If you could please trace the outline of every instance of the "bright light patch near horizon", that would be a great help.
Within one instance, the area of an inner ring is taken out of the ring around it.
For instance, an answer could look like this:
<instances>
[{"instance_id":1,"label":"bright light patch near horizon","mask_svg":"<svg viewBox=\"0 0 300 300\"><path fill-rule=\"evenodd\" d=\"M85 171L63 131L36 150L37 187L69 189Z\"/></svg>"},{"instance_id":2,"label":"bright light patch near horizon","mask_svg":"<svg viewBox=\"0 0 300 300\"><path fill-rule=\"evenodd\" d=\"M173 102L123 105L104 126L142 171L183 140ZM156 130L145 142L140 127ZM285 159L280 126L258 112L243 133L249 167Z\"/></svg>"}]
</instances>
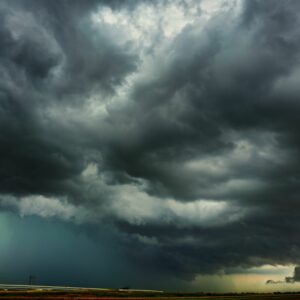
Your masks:
<instances>
[{"instance_id":1,"label":"bright light patch near horizon","mask_svg":"<svg viewBox=\"0 0 300 300\"><path fill-rule=\"evenodd\" d=\"M230 292L234 291L239 292L262 292L260 293L279 291L285 292L286 291L299 291L300 283L288 284L284 283L278 284L266 284L267 281L271 279L275 281L282 281L284 278L292 275L294 271L295 265L284 266L280 265L275 266L269 265L262 265L264 266L240 270L237 269L233 274L209 275L198 275L194 281L190 284L190 288L196 291L211 292Z\"/></svg>"}]
</instances>

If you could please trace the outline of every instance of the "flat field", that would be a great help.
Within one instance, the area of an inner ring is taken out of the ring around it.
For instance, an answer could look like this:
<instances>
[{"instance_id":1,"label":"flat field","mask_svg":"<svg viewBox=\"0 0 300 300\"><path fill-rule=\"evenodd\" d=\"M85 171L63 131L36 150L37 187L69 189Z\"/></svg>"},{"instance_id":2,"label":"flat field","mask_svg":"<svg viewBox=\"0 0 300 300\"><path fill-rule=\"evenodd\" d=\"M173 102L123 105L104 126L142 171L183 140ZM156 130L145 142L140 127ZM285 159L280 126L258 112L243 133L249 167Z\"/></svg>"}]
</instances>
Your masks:
<instances>
[{"instance_id":1,"label":"flat field","mask_svg":"<svg viewBox=\"0 0 300 300\"><path fill-rule=\"evenodd\" d=\"M178 293L157 293L116 291L91 291L87 290L57 291L33 290L11 291L13 290L5 291L1 290L0 293L0 300L13 299L44 299L42 300L51 299L59 300L76 299L94 300L98 299L107 300L121 299L134 300L140 299L141 300L151 299L160 300L191 300L195 299L210 300L271 300L289 299L300 300L300 293L286 294L282 293L272 294L226 294L222 295L218 294L206 294L196 293L192 294Z\"/></svg>"}]
</instances>

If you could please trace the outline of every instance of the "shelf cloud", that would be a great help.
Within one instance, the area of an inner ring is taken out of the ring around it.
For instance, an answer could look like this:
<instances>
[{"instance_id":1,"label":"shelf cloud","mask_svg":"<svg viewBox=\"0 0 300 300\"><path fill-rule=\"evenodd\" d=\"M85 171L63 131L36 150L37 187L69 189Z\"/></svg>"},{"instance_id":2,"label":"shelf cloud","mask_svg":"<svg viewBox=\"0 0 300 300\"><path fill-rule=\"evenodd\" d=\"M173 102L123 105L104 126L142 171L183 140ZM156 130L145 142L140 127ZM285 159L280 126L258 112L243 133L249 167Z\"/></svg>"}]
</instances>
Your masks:
<instances>
[{"instance_id":1,"label":"shelf cloud","mask_svg":"<svg viewBox=\"0 0 300 300\"><path fill-rule=\"evenodd\" d=\"M181 279L191 280L199 274L222 274L233 268L248 268L271 264L300 264L299 216L300 176L299 103L300 45L300 1L243 0L201 1L100 1L9 1L0 3L0 209L27 217L37 216L47 219L58 219L95 232L103 223L117 233L122 249L132 263ZM299 267L295 267L295 276L285 281L299 281Z\"/></svg>"}]
</instances>

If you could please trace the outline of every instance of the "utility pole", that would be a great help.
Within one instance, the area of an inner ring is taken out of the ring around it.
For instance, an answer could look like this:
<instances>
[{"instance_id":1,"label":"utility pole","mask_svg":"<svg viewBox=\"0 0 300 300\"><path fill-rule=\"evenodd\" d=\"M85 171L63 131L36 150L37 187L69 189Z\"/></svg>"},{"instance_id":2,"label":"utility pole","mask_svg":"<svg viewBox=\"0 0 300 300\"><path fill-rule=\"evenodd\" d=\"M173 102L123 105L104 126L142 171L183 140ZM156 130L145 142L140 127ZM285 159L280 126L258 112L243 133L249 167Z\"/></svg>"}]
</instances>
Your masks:
<instances>
[{"instance_id":1,"label":"utility pole","mask_svg":"<svg viewBox=\"0 0 300 300\"><path fill-rule=\"evenodd\" d=\"M29 275L29 280L28 284L30 285L34 285L36 281L36 276L33 275Z\"/></svg>"}]
</instances>

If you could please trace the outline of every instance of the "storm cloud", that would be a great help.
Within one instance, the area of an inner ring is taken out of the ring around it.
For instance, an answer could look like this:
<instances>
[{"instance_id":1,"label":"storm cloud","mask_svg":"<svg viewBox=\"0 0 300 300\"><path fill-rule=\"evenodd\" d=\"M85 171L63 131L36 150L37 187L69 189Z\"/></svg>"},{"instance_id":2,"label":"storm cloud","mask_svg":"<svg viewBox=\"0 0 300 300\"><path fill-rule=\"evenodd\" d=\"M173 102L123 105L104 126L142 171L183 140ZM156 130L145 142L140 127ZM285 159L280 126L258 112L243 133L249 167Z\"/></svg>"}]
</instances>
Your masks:
<instances>
[{"instance_id":1,"label":"storm cloud","mask_svg":"<svg viewBox=\"0 0 300 300\"><path fill-rule=\"evenodd\" d=\"M141 267L173 277L190 280L198 274L227 274L236 268L248 268L269 264L300 264L299 214L300 178L299 102L300 50L300 2L295 0L285 1L258 0L196 1L2 1L0 5L0 183L0 206L3 211L10 211L25 217L37 216L58 219L96 232L103 224L118 232L122 252L128 259Z\"/></svg>"}]
</instances>

